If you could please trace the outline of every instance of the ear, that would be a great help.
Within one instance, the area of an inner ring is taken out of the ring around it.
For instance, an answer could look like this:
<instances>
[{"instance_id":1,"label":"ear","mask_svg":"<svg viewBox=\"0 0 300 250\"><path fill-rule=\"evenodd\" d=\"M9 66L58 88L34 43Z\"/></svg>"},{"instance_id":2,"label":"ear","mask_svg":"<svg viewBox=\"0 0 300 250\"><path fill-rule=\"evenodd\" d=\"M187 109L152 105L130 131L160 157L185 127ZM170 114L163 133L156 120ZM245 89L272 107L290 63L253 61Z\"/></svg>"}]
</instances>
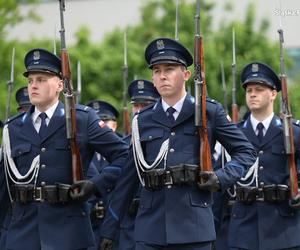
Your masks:
<instances>
[{"instance_id":1,"label":"ear","mask_svg":"<svg viewBox=\"0 0 300 250\"><path fill-rule=\"evenodd\" d=\"M183 79L184 77L184 81L188 81L191 76L191 74L192 74L190 70L186 69L186 71L185 69L183 73L184 73Z\"/></svg>"},{"instance_id":2,"label":"ear","mask_svg":"<svg viewBox=\"0 0 300 250\"><path fill-rule=\"evenodd\" d=\"M63 80L59 78L58 79L58 92L61 92L63 89Z\"/></svg>"}]
</instances>

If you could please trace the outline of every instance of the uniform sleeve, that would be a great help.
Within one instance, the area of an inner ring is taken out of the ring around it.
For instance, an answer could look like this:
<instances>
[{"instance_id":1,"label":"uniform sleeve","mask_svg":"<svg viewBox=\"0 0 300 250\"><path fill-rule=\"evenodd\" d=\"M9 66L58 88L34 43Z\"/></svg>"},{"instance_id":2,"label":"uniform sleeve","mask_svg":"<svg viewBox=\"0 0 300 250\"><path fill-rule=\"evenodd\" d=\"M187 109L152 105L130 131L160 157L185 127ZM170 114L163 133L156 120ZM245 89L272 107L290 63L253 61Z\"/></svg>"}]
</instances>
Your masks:
<instances>
[{"instance_id":1,"label":"uniform sleeve","mask_svg":"<svg viewBox=\"0 0 300 250\"><path fill-rule=\"evenodd\" d=\"M231 160L226 163L224 168L221 168L216 171L216 173L219 179L222 189L226 189L236 183L247 171L254 163L256 159L256 153L252 144L248 141L246 137L236 125L228 121L226 117L226 113L219 103L217 105L214 120L215 120L216 138L225 148L231 157Z\"/></svg>"},{"instance_id":2,"label":"uniform sleeve","mask_svg":"<svg viewBox=\"0 0 300 250\"><path fill-rule=\"evenodd\" d=\"M119 176L125 163L128 153L128 145L118 136L110 129L106 127L101 128L99 125L99 120L94 112L91 111L89 115L88 132L89 144L95 151L99 153L109 162L109 166L105 167L101 174L93 177L91 179L96 185L99 193L104 197L114 187Z\"/></svg>"},{"instance_id":3,"label":"uniform sleeve","mask_svg":"<svg viewBox=\"0 0 300 250\"><path fill-rule=\"evenodd\" d=\"M114 239L119 226L121 220L128 208L133 199L139 185L139 180L137 174L136 168L134 164L132 149L131 148L128 159L123 169L123 171L112 194L107 211L105 218L101 227L101 237L112 239Z\"/></svg>"}]
</instances>

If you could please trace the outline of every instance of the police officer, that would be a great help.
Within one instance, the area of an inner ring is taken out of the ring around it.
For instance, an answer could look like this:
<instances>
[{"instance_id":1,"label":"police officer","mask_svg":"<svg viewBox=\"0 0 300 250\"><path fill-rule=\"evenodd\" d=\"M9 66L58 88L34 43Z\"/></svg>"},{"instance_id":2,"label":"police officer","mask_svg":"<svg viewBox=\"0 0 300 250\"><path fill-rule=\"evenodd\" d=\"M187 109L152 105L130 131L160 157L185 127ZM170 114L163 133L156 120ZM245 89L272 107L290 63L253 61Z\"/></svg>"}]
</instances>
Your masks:
<instances>
[{"instance_id":1,"label":"police officer","mask_svg":"<svg viewBox=\"0 0 300 250\"><path fill-rule=\"evenodd\" d=\"M26 54L25 59L26 70L24 75L28 80L28 90L30 101L32 105L27 113L22 113L10 119L4 127L3 142L4 159L1 163L0 170L0 181L4 173L4 168L6 173L8 186L1 184L1 194L6 187L5 193L10 195L12 203L12 219L8 229L6 245L5 249L31 249L35 250L44 249L68 250L75 249L86 249L94 244L94 240L86 201L92 194L103 195L107 192L107 186L110 180L97 177L86 181L86 173L95 151L100 152L114 167L122 167L127 155L127 145L108 128L99 126L99 119L93 110L89 107L80 105L76 106L77 141L82 160L84 179L72 184L71 171L71 160L70 143L66 136L66 126L64 105L59 100L59 95L63 88L63 83L61 77L61 59L44 49L33 49ZM1 205L8 201L1 199Z\"/></svg>"},{"instance_id":2,"label":"police officer","mask_svg":"<svg viewBox=\"0 0 300 250\"><path fill-rule=\"evenodd\" d=\"M144 79L139 79L132 81L128 87L128 95L131 101L131 109L133 115L149 105L156 102L160 96L152 82ZM135 250L134 228L135 220L139 203L139 196L140 186L138 186L134 198L121 221L120 225L120 229L118 239L118 250ZM129 145L131 142L131 135L125 137L124 139ZM107 216L112 216L109 212ZM105 232L105 226L102 231ZM115 195L117 196L120 194L116 193ZM107 225L106 223L103 224Z\"/></svg>"},{"instance_id":3,"label":"police officer","mask_svg":"<svg viewBox=\"0 0 300 250\"><path fill-rule=\"evenodd\" d=\"M102 222L105 214L106 206L109 194L99 197L93 196L89 199L89 203L91 210L90 214L94 236L96 241L95 246L89 248L89 250L97 249L99 245L100 235ZM116 132L117 126L117 120L119 113L114 106L107 102L100 100L95 100L88 103L87 102L87 106L93 108L100 119L100 123L101 127L106 126ZM105 178L113 179L117 179L121 173L121 169L118 167L110 166L108 161L100 154L96 152L93 158L87 173L88 178L93 178L96 176L106 176ZM112 190L114 186L114 182L111 182L111 185L107 189Z\"/></svg>"},{"instance_id":4,"label":"police officer","mask_svg":"<svg viewBox=\"0 0 300 250\"><path fill-rule=\"evenodd\" d=\"M1 225L0 244L0 249L5 249L7 231L11 218L11 208L10 204L7 204L7 208L3 206L2 205L1 212L1 217L0 221L3 221L3 223L0 223ZM19 88L16 92L15 99L18 104L18 108L17 109L19 113L26 112L29 108L31 104L29 98L27 86Z\"/></svg>"},{"instance_id":5,"label":"police officer","mask_svg":"<svg viewBox=\"0 0 300 250\"><path fill-rule=\"evenodd\" d=\"M179 250L194 249L211 249L211 242L215 240L215 232L211 207L211 192L220 189L225 189L235 183L255 161L255 153L253 148L236 126L227 120L225 111L220 104L212 100L207 99L208 127L208 134L212 151L216 140L220 141L231 155L232 160L225 165L224 169L220 169L215 172L202 172L200 176L206 176L207 180L205 183L198 183L199 151L200 144L197 129L194 124L194 98L186 93L185 82L189 80L191 73L187 68L193 61L191 54L185 47L175 40L164 38L158 38L151 42L145 50L145 58L152 72L152 80L161 97L159 101L142 110L133 118L132 127L132 147L122 175L119 180L114 192L120 192L117 198L113 195L108 209L116 222L110 221L111 225L118 222L124 212L126 207L134 194L133 190L140 180L142 187L140 198L140 203L135 223L135 230L136 250L173 249ZM112 239L115 232L107 230L105 237ZM105 244L106 239L102 241L102 249L106 248Z\"/></svg>"},{"instance_id":6,"label":"police officer","mask_svg":"<svg viewBox=\"0 0 300 250\"><path fill-rule=\"evenodd\" d=\"M17 107L18 112L27 112L31 104L29 98L28 90L27 86L26 86L18 89L15 96L16 101L18 104L18 109Z\"/></svg>"},{"instance_id":7,"label":"police officer","mask_svg":"<svg viewBox=\"0 0 300 250\"><path fill-rule=\"evenodd\" d=\"M299 236L300 228L300 212L295 208L299 207L299 201L295 203L292 208L289 205L289 192L288 188L289 170L287 158L284 146L282 121L278 116L274 114L273 106L278 93L281 89L281 82L274 70L264 63L258 62L252 62L243 69L241 76L242 85L246 93L246 103L251 113L246 120L240 123L240 128L254 146L258 154L258 163L252 167L248 178L241 181L242 186L238 186L236 192L236 201L233 207L229 229L229 245L231 249L271 250L280 249L300 249L300 240ZM299 152L300 146L300 133L299 122L293 123L295 146L296 152ZM250 175L252 171L255 178Z\"/></svg>"}]
</instances>

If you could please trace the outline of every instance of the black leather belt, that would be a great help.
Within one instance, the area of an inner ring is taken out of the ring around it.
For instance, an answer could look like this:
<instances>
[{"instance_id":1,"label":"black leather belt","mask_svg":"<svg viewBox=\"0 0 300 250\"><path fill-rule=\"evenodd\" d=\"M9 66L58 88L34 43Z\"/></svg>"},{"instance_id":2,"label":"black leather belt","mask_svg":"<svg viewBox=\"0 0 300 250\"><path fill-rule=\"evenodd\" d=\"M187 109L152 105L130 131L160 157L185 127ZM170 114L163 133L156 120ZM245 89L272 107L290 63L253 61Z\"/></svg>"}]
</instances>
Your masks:
<instances>
[{"instance_id":1,"label":"black leather belt","mask_svg":"<svg viewBox=\"0 0 300 250\"><path fill-rule=\"evenodd\" d=\"M249 187L237 187L236 190L236 200L242 202L246 204L251 204L256 201L261 201L275 203L279 203L284 201L288 199L289 197L289 188L287 185L277 184L269 184L271 185L266 185L260 188L247 186Z\"/></svg>"},{"instance_id":2,"label":"black leather belt","mask_svg":"<svg viewBox=\"0 0 300 250\"><path fill-rule=\"evenodd\" d=\"M35 186L31 184L25 185L12 185L10 188L11 195L14 202L19 202L24 204L35 201L38 202L43 202L45 201L51 203L49 204L64 203L70 201L69 191L70 189L70 185L66 184L58 183L55 185L50 185L39 187Z\"/></svg>"},{"instance_id":3,"label":"black leather belt","mask_svg":"<svg viewBox=\"0 0 300 250\"><path fill-rule=\"evenodd\" d=\"M174 166L171 166L167 169L154 169L143 173L143 177L145 184L145 188L152 191L161 189L166 186L166 187L170 188L174 185L194 185L198 179L199 168L197 165L182 164Z\"/></svg>"}]
</instances>

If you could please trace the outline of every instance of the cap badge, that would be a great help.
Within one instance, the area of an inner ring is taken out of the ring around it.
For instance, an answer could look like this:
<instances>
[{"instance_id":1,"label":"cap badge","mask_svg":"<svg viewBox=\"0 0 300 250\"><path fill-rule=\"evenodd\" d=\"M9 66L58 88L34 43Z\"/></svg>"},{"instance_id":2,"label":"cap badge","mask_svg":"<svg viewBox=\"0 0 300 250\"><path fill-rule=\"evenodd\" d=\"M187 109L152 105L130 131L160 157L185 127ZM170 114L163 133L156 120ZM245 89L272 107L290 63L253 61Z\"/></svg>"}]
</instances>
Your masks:
<instances>
[{"instance_id":1,"label":"cap badge","mask_svg":"<svg viewBox=\"0 0 300 250\"><path fill-rule=\"evenodd\" d=\"M252 65L252 72L258 72L259 70L259 65L255 63L253 64Z\"/></svg>"},{"instance_id":2,"label":"cap badge","mask_svg":"<svg viewBox=\"0 0 300 250\"><path fill-rule=\"evenodd\" d=\"M40 58L40 52L38 51L34 51L33 54L33 59L35 60L39 60Z\"/></svg>"},{"instance_id":3,"label":"cap badge","mask_svg":"<svg viewBox=\"0 0 300 250\"><path fill-rule=\"evenodd\" d=\"M93 109L98 110L100 109L100 106L98 102L94 102L93 105Z\"/></svg>"},{"instance_id":4,"label":"cap badge","mask_svg":"<svg viewBox=\"0 0 300 250\"><path fill-rule=\"evenodd\" d=\"M164 41L162 40L158 40L156 43L157 49L160 50L164 49L165 48Z\"/></svg>"},{"instance_id":5,"label":"cap badge","mask_svg":"<svg viewBox=\"0 0 300 250\"><path fill-rule=\"evenodd\" d=\"M139 82L138 80L137 87L139 89L144 89L144 81L140 80Z\"/></svg>"}]
</instances>

